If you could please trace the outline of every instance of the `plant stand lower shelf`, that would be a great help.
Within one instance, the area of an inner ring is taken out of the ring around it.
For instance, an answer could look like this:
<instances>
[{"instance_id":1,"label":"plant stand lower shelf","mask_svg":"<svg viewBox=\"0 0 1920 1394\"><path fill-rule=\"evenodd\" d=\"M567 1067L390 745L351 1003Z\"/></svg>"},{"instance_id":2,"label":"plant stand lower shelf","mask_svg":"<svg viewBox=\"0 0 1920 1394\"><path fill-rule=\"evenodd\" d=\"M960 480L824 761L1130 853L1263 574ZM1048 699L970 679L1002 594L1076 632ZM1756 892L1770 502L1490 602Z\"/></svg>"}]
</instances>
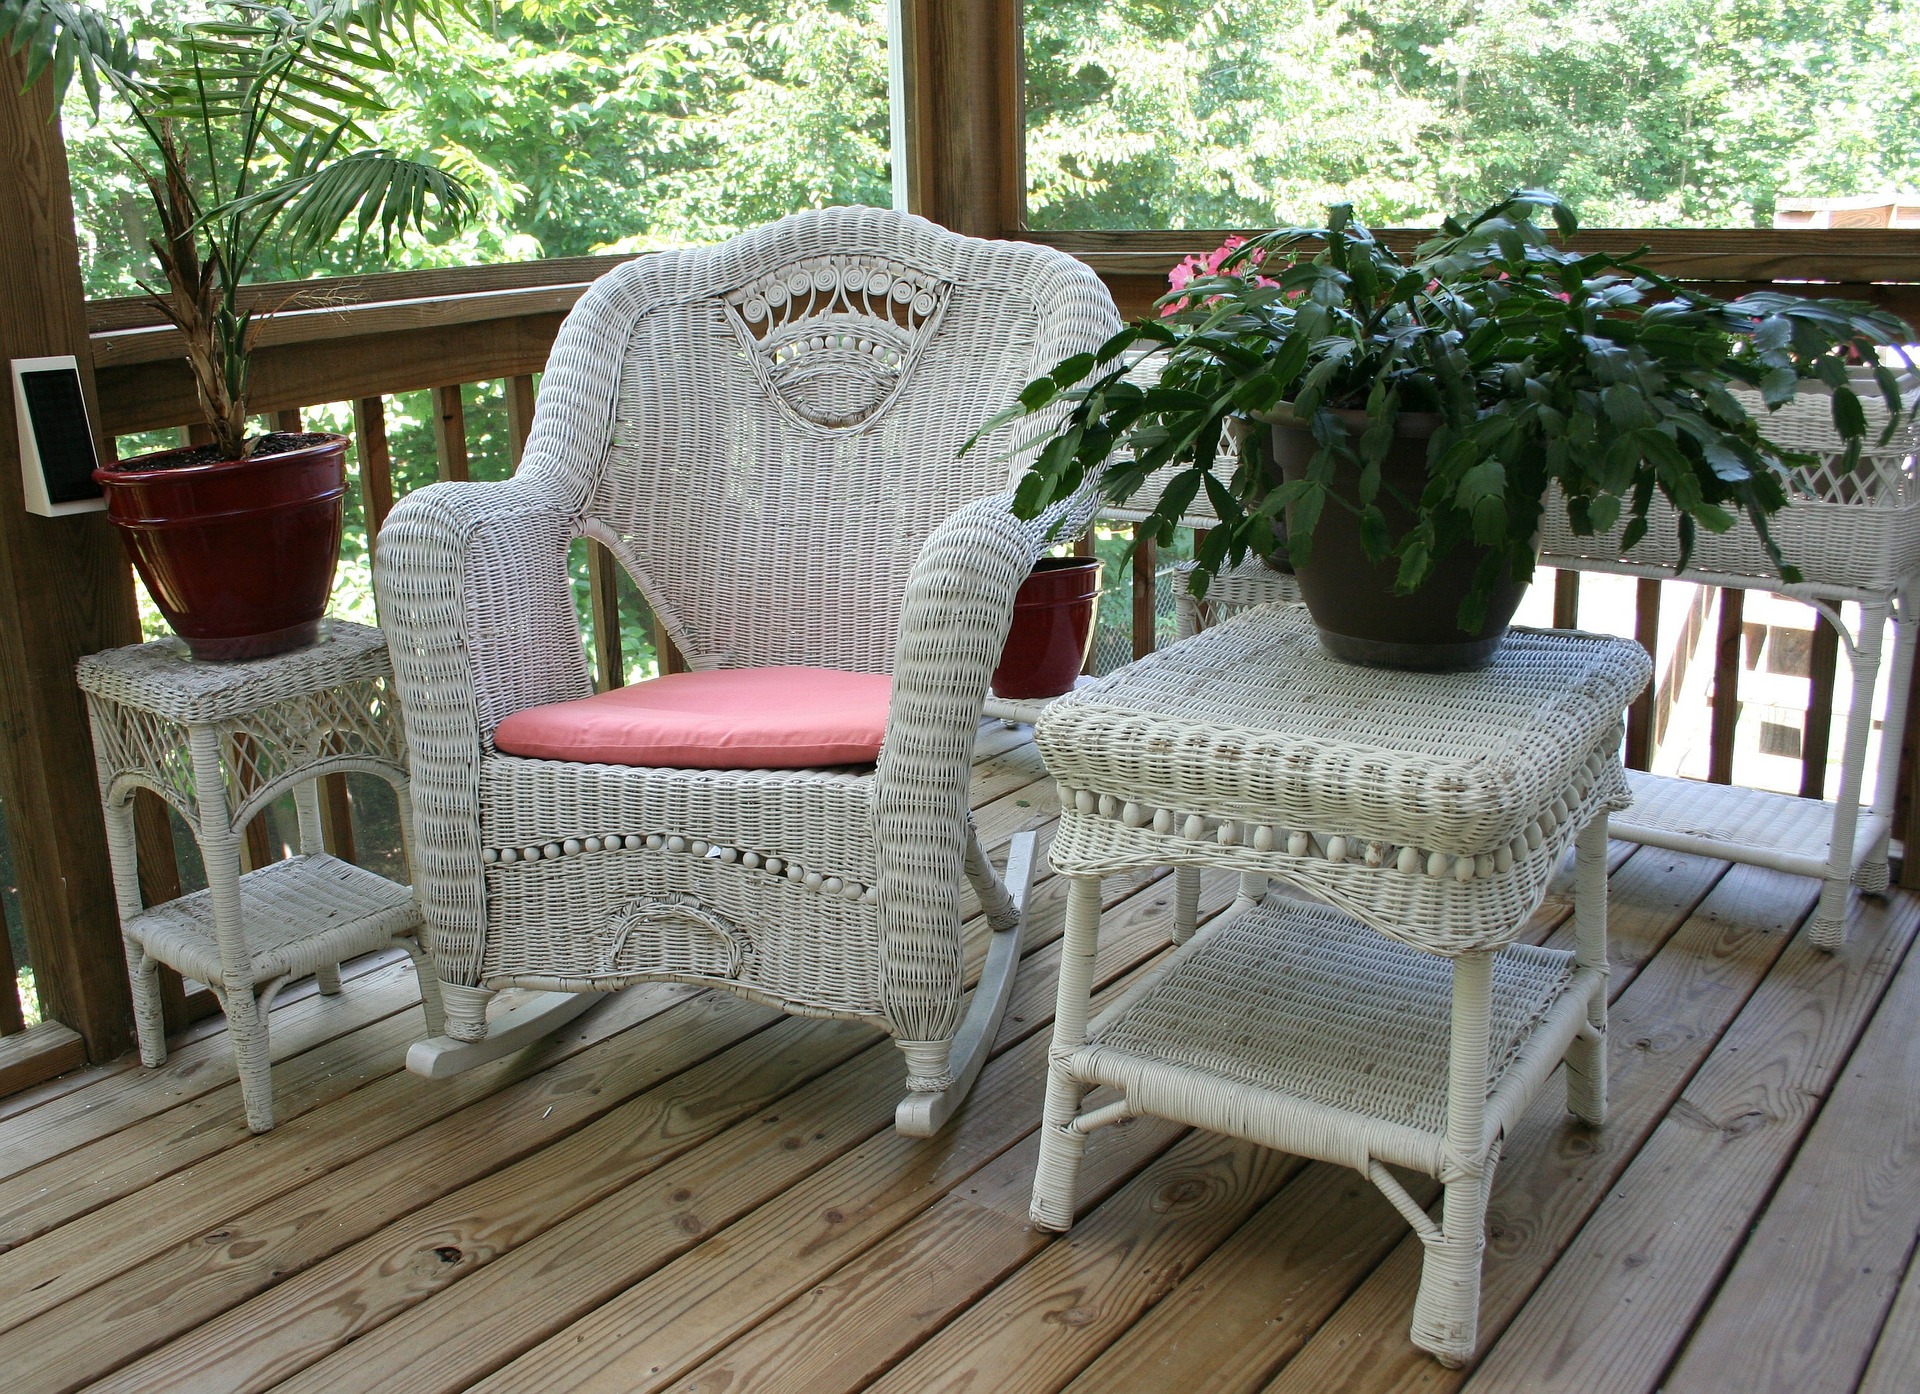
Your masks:
<instances>
[{"instance_id":1,"label":"plant stand lower shelf","mask_svg":"<svg viewBox=\"0 0 1920 1394\"><path fill-rule=\"evenodd\" d=\"M296 856L241 875L237 881L245 945L258 995L268 997L289 979L318 974L326 991L338 990L332 967L343 960L383 949L413 933L419 919L410 888L324 853ZM222 982L223 968L215 931L212 892L203 890L140 912L122 926L126 937L182 974L214 984Z\"/></svg>"},{"instance_id":2,"label":"plant stand lower shelf","mask_svg":"<svg viewBox=\"0 0 1920 1394\"><path fill-rule=\"evenodd\" d=\"M1837 809L1833 802L1675 777L1629 771L1627 778L1635 802L1610 820L1610 833L1621 839L1682 852L1758 865L1802 876L1852 881L1871 895L1884 891L1889 883L1886 846L1890 823L1884 811L1861 809L1850 849L1843 846L1839 858L1833 858L1832 836Z\"/></svg>"}]
</instances>

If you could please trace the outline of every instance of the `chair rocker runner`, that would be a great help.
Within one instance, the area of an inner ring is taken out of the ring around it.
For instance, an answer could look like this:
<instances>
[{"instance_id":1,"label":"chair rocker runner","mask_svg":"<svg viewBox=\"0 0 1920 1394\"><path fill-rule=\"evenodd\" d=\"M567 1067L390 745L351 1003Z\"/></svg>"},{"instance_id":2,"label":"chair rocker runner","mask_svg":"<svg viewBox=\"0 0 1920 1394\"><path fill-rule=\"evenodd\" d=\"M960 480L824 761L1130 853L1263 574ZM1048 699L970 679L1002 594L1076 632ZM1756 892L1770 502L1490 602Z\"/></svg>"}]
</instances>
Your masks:
<instances>
[{"instance_id":1,"label":"chair rocker runner","mask_svg":"<svg viewBox=\"0 0 1920 1394\"><path fill-rule=\"evenodd\" d=\"M1033 523L1014 518L1005 488L1026 461L1009 427L958 459L959 447L1041 370L1104 342L1120 325L1110 297L1088 267L1051 249L959 237L917 217L862 208L799 214L716 247L640 257L599 279L566 320L552 353L520 471L505 483L438 483L397 506L380 535L375 577L412 753L418 887L443 986L448 1035L415 1045L408 1067L436 1077L498 1057L550 1031L601 992L652 979L717 986L796 1014L866 1020L892 1034L906 1059L907 1091L895 1121L910 1136L935 1132L964 1097L990 1048L1019 958L1034 835L1015 838L1005 885L994 873L967 813L972 750L1018 586L1038 557L1091 522L1095 480ZM626 568L695 671L796 666L891 675L884 739L874 765L792 769L700 769L529 758L498 750L493 733L514 712L587 697L592 690L568 577L568 545L583 534L603 544ZM984 974L964 1015L965 899L970 885L991 931ZM505 987L538 992L488 1021L488 999Z\"/></svg>"}]
</instances>

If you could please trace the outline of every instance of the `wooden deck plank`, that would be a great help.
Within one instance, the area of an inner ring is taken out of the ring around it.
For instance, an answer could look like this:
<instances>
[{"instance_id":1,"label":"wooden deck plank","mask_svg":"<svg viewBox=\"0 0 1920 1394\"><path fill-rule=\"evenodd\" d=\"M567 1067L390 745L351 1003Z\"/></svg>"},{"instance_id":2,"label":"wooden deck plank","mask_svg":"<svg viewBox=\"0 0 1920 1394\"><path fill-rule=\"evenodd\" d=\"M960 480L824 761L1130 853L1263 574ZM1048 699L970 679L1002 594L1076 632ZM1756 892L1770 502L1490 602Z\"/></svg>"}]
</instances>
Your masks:
<instances>
[{"instance_id":1,"label":"wooden deck plank","mask_svg":"<svg viewBox=\"0 0 1920 1394\"><path fill-rule=\"evenodd\" d=\"M989 1389L1006 1394L1057 1386L1059 1374L1084 1364L1300 1169L1301 1160L1220 1135L1194 1131L1077 1223L1071 1240L1024 1227L1033 1159L1028 1158L990 1206L965 1198L975 1212L985 1210L1006 1222L974 1256L988 1289L976 1301L963 1281L931 1293L902 1273L941 1271L947 1238L938 1215L922 1217L882 1253L870 1252L670 1388L680 1394L722 1388L737 1394L805 1389L811 1394L868 1388L875 1394Z\"/></svg>"},{"instance_id":2,"label":"wooden deck plank","mask_svg":"<svg viewBox=\"0 0 1920 1394\"><path fill-rule=\"evenodd\" d=\"M589 1052L588 1048L638 1026L648 1039L672 1036L676 1023L658 1017L697 1005L698 990L663 983L621 994L583 1016L547 1043L447 1082L396 1072L328 1106L259 1135L10 1251L6 1257L12 1284L0 1293L0 1332L51 1309L174 1246L213 1232L231 1217L401 1140L471 1105L502 1096L521 1103L558 1094L569 1109L582 1106L568 1091L596 1087L633 1054L625 1048Z\"/></svg>"},{"instance_id":3,"label":"wooden deck plank","mask_svg":"<svg viewBox=\"0 0 1920 1394\"><path fill-rule=\"evenodd\" d=\"M387 1051L384 1071L378 1046L399 1028L384 1021L349 1039L365 1047L352 1057L366 1078L335 1070L342 1083L372 1091L359 1108L342 1108L346 1093L297 1118L291 1105L278 1109L284 1120L272 1133L255 1138L237 1124L223 1133L175 1130L166 1118L148 1120L153 1128L173 1135L164 1149L143 1133L146 1122L50 1164L61 1174L57 1185L38 1169L0 1184L0 1250L14 1245L12 1262L30 1274L61 1245L28 1248L57 1224L86 1224L85 1262L33 1279L12 1301L0 1293L1 1331L156 1253L181 1226L195 1220L210 1227L226 1216L203 1212L229 1196L236 1207L265 1201L314 1173L344 1164L483 1097L499 1084L512 1061L549 1060L551 1043L452 1081L426 1081L398 1072L403 1051L418 1029ZM1057 810L1057 789L1044 780L1017 787L985 803L976 813L983 841L993 847L1024 827L1048 821ZM178 1190L194 1192L194 1204L167 1206L171 1226L129 1225L125 1207L142 1203L131 1182L144 1175L149 1183L165 1175ZM239 1177L219 1185L219 1162L230 1152L238 1152ZM306 1173L275 1165L269 1158L303 1151ZM327 1121L352 1116L355 1128L330 1131ZM577 1041L576 1049L597 1038L568 1033L556 1039ZM684 999L687 990L671 987L665 1005ZM601 1008L583 1020L614 1020ZM330 1078L323 1074L314 1087L327 1092ZM285 1072L276 1079L276 1096L287 1081Z\"/></svg>"},{"instance_id":4,"label":"wooden deck plank","mask_svg":"<svg viewBox=\"0 0 1920 1394\"><path fill-rule=\"evenodd\" d=\"M1347 1168L1316 1165L1281 1192L1184 1282L1101 1355L1069 1388L1084 1394L1123 1387L1131 1394L1186 1394L1202 1386L1212 1394L1258 1390L1404 1236L1404 1225L1375 1187ZM1610 897L1613 967L1609 994L1618 1000L1649 961L1680 932L1728 868L1722 863L1644 847L1612 877ZM1413 1195L1425 1205L1438 1193L1434 1182L1410 1178ZM1561 947L1570 932L1562 922L1550 941ZM1555 1102L1562 1096L1557 1079L1542 1092Z\"/></svg>"},{"instance_id":5,"label":"wooden deck plank","mask_svg":"<svg viewBox=\"0 0 1920 1394\"><path fill-rule=\"evenodd\" d=\"M680 1023L672 1042L657 1043L653 1072L667 1077L557 1139L550 1120L508 1114L485 1129L460 1127L459 1147L409 1146L409 1156L371 1157L358 1184L322 1185L323 1194L295 1192L231 1223L216 1253L169 1253L0 1338L0 1358L37 1347L39 1365L57 1372L44 1388L60 1389L101 1375L183 1328L215 1316L239 1297L269 1289L267 1308L285 1311L310 1285L293 1278L348 1237L376 1228L379 1217L407 1204L406 1219L378 1233L377 1254L353 1253L374 1322L419 1300L609 1193L629 1186L865 1049L876 1033L868 1026L831 1020L786 1018L708 1055L715 1045L739 1034L742 1002L714 995L714 1009L701 1024ZM107 1378L95 1388L148 1390L173 1379L224 1390L261 1387L325 1353L337 1341L303 1341L261 1312L199 1326L191 1340ZM780 1152L804 1153L817 1142L810 1128L781 1130ZM530 1134L520 1147L494 1129ZM352 1305L363 1289L329 1292ZM449 1181L478 1173L482 1177L457 1191ZM772 1130L762 1127L755 1141L772 1148ZM362 1309L330 1312L331 1326Z\"/></svg>"},{"instance_id":6,"label":"wooden deck plank","mask_svg":"<svg viewBox=\"0 0 1920 1394\"><path fill-rule=\"evenodd\" d=\"M603 1303L622 1308L606 1353L579 1330L563 1332L565 1348L579 1361L615 1358L651 1326L648 1305L662 1291L674 1308L671 1340L689 1343L708 1321L745 1322L762 1303L746 1289L782 1284L764 1304L769 1310L862 1243L871 1243L999 1154L1037 1124L1034 1072L1045 1051L1039 1032L1050 1019L1062 898L1035 907L1049 946L1027 960L999 1038L1002 1049L979 1079L959 1121L932 1143L902 1138L890 1129L893 1089L831 1097L823 1105L865 1127L867 1141L804 1180L776 1175L787 1163L778 1155L744 1162L735 1153L758 1148L752 1123L660 1177L574 1217L435 1300L394 1319L288 1383L285 1389L377 1390L400 1385L419 1393L463 1387ZM1170 894L1160 880L1117 911L1134 927L1099 965L1106 978L1126 972L1164 945ZM690 1309L709 1284L700 1272L717 1258L733 1280L710 1283L723 1297L703 1311ZM1211 887L1210 901L1223 904L1232 887L1223 877ZM755 1255L744 1276L729 1265L728 1255ZM812 1119L817 1130L855 1126L837 1117ZM648 1366L669 1363L657 1341L648 1351ZM696 1359L715 1342L709 1341L685 1358ZM724 1226L752 1209L742 1225ZM796 1245L784 1269L777 1260Z\"/></svg>"},{"instance_id":7,"label":"wooden deck plank","mask_svg":"<svg viewBox=\"0 0 1920 1394\"><path fill-rule=\"evenodd\" d=\"M1798 935L1639 1153L1524 1307L1469 1384L1482 1392L1536 1386L1544 1377L1593 1394L1654 1388L1778 1177L1882 996L1912 937L1920 906L1864 900L1854 906L1846 952L1829 956Z\"/></svg>"},{"instance_id":8,"label":"wooden deck plank","mask_svg":"<svg viewBox=\"0 0 1920 1394\"><path fill-rule=\"evenodd\" d=\"M1667 1111L1785 949L1790 932L1812 910L1815 883L1755 868L1737 867L1728 872L1611 1007L1609 1027L1610 1121L1595 1132L1566 1115L1559 1080L1551 1080L1509 1137L1492 1196L1480 1320L1482 1351L1488 1350ZM1423 1249L1418 1240L1400 1229L1394 1251L1276 1374L1266 1389L1300 1394L1327 1389L1444 1391L1458 1387L1465 1374L1440 1367L1407 1339Z\"/></svg>"},{"instance_id":9,"label":"wooden deck plank","mask_svg":"<svg viewBox=\"0 0 1920 1394\"><path fill-rule=\"evenodd\" d=\"M1870 1361L1858 1389L1858 1394L1909 1394L1920 1385L1920 1246L1916 1246L1910 1258L1896 1298L1880 1333Z\"/></svg>"},{"instance_id":10,"label":"wooden deck plank","mask_svg":"<svg viewBox=\"0 0 1920 1394\"><path fill-rule=\"evenodd\" d=\"M1738 1388L1746 1394L1851 1388L1861 1377L1895 1296L1920 1224L1920 1030L1920 956L1909 950L1905 963L1727 1278L1722 1282L1664 1386L1671 1394Z\"/></svg>"},{"instance_id":11,"label":"wooden deck plank","mask_svg":"<svg viewBox=\"0 0 1920 1394\"><path fill-rule=\"evenodd\" d=\"M640 1177L648 1177L643 1218L621 1223L630 1238L637 1223L666 1223L666 1242L686 1248L733 1218L712 1195L716 1174L744 1195L735 1208L742 1211L786 1188L884 1126L899 1088L899 1053L870 1030L859 1056L777 1102L742 1097L738 1087L709 1086L727 1111L750 1115L666 1169L634 1157L623 1178L608 1162L633 1149L618 1141L633 1131L631 1122L614 1115L512 1167L464 1187L347 1248L110 1378L100 1388L153 1388L181 1380L228 1391L262 1387L290 1375L465 1278L616 1190L624 1190L621 1207L631 1211ZM426 1251L443 1256L440 1263L416 1262ZM804 1118L804 1131L789 1131L792 1118ZM781 1147L768 1146L769 1135L781 1135ZM463 1288L463 1309L471 1304L470 1290ZM586 1219L588 1230L606 1221Z\"/></svg>"},{"instance_id":12,"label":"wooden deck plank","mask_svg":"<svg viewBox=\"0 0 1920 1394\"><path fill-rule=\"evenodd\" d=\"M18 1093L0 1097L0 1135L10 1135L9 1122L88 1089L96 1089L118 1080L153 1078L154 1072L143 1071L136 1051L131 1051L99 1065L88 1065ZM168 1037L170 1053L184 1053L215 1036L225 1038L225 1018L217 1012L191 1023ZM273 1022L277 1023L282 1015L319 996L312 978L291 984L275 998ZM342 980L405 960L404 949L383 950L342 965ZM327 999L337 1004L341 998Z\"/></svg>"},{"instance_id":13,"label":"wooden deck plank","mask_svg":"<svg viewBox=\"0 0 1920 1394\"><path fill-rule=\"evenodd\" d=\"M167 1062L154 1070L137 1069L114 1072L82 1088L51 1099L31 1111L0 1126L0 1180L112 1135L139 1121L200 1098L237 1079L228 1034L222 1029L170 1051ZM272 1011L269 1020L271 1054L275 1065L416 1005L419 994L408 957L382 954L378 965L357 974L343 966L343 993L330 998L314 993Z\"/></svg>"},{"instance_id":14,"label":"wooden deck plank","mask_svg":"<svg viewBox=\"0 0 1920 1394\"><path fill-rule=\"evenodd\" d=\"M78 1033L56 1021L45 1021L0 1038L0 1095L29 1088L84 1065L86 1057L84 1041ZM10 983L1 986L13 990Z\"/></svg>"}]
</instances>

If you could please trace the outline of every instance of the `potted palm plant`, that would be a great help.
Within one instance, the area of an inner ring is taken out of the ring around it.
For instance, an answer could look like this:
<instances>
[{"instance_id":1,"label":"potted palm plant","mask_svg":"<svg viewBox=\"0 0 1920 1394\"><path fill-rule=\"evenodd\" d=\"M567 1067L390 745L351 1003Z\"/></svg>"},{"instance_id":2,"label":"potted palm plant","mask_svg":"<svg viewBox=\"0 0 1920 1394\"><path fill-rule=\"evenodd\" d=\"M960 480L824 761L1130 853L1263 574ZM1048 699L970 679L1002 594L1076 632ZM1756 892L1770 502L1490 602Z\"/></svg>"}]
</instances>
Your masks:
<instances>
[{"instance_id":1,"label":"potted palm plant","mask_svg":"<svg viewBox=\"0 0 1920 1394\"><path fill-rule=\"evenodd\" d=\"M242 291L264 248L308 255L349 226L388 245L433 217L455 225L471 214L475 200L452 174L374 144L366 123L385 108L371 75L394 67L391 45L417 17L438 17L439 0L227 0L213 16L132 35L113 17L74 0L0 0L0 43L26 54L29 85L51 64L62 89L77 74L95 109L108 91L130 117L138 138L121 147L151 197L158 284L144 289L182 335L209 441L110 463L95 473L131 558L164 616L199 658L224 661L263 656L312 642L328 599L340 542L346 437L334 434L254 431L249 426L250 363L264 322L294 302L262 307Z\"/></svg>"},{"instance_id":2,"label":"potted palm plant","mask_svg":"<svg viewBox=\"0 0 1920 1394\"><path fill-rule=\"evenodd\" d=\"M1106 497L1125 502L1156 474L1161 485L1144 532L1165 539L1202 489L1220 520L1199 550L1193 583L1200 591L1223 566L1272 547L1275 521L1285 518L1286 550L1323 642L1338 657L1399 667L1471 667L1489 661L1531 576L1544 502L1557 482L1574 532L1608 532L1625 518L1624 547L1640 540L1656 493L1677 511L1683 568L1699 528L1721 533L1745 515L1786 581L1799 575L1768 534L1767 519L1785 504L1791 471L1810 459L1775 447L1732 389L1754 389L1769 410L1792 399L1804 381L1830 392L1834 422L1856 460L1867 425L1856 385L1885 395L1893 428L1902 414L1898 378L1877 356L1884 347L1903 363L1908 325L1867 305L1758 291L1728 302L1664 280L1631 254L1579 253L1564 245L1576 219L1554 194L1519 191L1463 223L1455 219L1404 259L1337 205L1324 228L1285 228L1255 236L1186 278L1152 316L1034 381L989 429L1064 399L1069 405L1016 490L1016 511L1031 518L1101 467ZM1229 423L1247 421L1229 478L1209 471ZM1143 383L1139 362L1156 357L1158 379ZM1534 218L1551 215L1558 243Z\"/></svg>"}]
</instances>

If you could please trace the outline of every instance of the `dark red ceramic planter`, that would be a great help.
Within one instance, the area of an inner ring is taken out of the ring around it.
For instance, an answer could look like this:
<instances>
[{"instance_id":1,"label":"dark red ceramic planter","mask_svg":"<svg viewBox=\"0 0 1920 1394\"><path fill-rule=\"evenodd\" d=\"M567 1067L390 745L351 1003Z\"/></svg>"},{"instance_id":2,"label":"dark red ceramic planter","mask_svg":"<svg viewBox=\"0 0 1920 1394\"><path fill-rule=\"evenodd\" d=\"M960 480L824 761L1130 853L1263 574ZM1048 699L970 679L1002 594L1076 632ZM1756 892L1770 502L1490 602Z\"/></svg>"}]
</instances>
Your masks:
<instances>
[{"instance_id":1,"label":"dark red ceramic planter","mask_svg":"<svg viewBox=\"0 0 1920 1394\"><path fill-rule=\"evenodd\" d=\"M1059 696L1072 689L1089 653L1100 588L1100 562L1094 558L1042 558L1017 592L1012 625L992 680L992 692L1003 699L1029 700Z\"/></svg>"},{"instance_id":2,"label":"dark red ceramic planter","mask_svg":"<svg viewBox=\"0 0 1920 1394\"><path fill-rule=\"evenodd\" d=\"M235 661L277 654L313 642L328 602L341 539L347 437L330 434L310 444L241 460L156 469L155 464L191 451L192 447L140 457L94 471L133 563L168 623L201 661Z\"/></svg>"}]
</instances>

